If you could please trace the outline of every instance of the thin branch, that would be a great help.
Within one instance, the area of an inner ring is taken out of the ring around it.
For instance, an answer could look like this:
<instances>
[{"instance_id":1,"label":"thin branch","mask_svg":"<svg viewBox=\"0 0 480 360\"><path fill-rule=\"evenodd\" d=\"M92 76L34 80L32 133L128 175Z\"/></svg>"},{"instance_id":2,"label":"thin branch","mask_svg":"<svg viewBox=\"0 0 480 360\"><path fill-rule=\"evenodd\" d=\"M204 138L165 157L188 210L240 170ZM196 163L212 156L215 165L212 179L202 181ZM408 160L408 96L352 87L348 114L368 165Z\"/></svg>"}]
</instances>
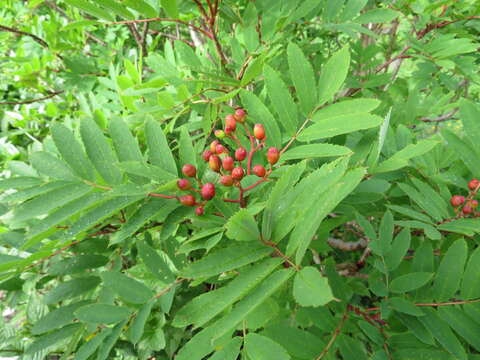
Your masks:
<instances>
[{"instance_id":1,"label":"thin branch","mask_svg":"<svg viewBox=\"0 0 480 360\"><path fill-rule=\"evenodd\" d=\"M0 31L10 32L13 33L30 37L35 41L44 47L48 49L49 47L48 43L46 41L39 37L33 34L26 32L13 28L8 27L3 25L0 25Z\"/></svg>"},{"instance_id":2,"label":"thin branch","mask_svg":"<svg viewBox=\"0 0 480 360\"><path fill-rule=\"evenodd\" d=\"M64 92L64 90L60 90L62 91L57 91L51 94L40 98L28 100L21 101L15 102L11 101L5 102L0 102L0 105L16 105L29 104L41 101L52 98Z\"/></svg>"},{"instance_id":3,"label":"thin branch","mask_svg":"<svg viewBox=\"0 0 480 360\"><path fill-rule=\"evenodd\" d=\"M315 360L319 360L323 358L328 352L341 332L342 329L345 323L349 316L348 310L346 310L343 315L341 319L337 325L329 341L324 348L320 354Z\"/></svg>"},{"instance_id":4,"label":"thin branch","mask_svg":"<svg viewBox=\"0 0 480 360\"><path fill-rule=\"evenodd\" d=\"M480 299L476 299L472 300L462 300L449 302L439 303L418 303L414 304L415 306L422 307L436 307L443 306L460 305L476 303L480 303ZM380 307L371 307L373 308L368 308L364 310L367 312L376 311L380 311Z\"/></svg>"},{"instance_id":5,"label":"thin branch","mask_svg":"<svg viewBox=\"0 0 480 360\"><path fill-rule=\"evenodd\" d=\"M147 43L147 38L148 34L149 26L150 23L144 23L144 27L142 33L142 47L143 55L145 58L148 54Z\"/></svg>"},{"instance_id":6,"label":"thin branch","mask_svg":"<svg viewBox=\"0 0 480 360\"><path fill-rule=\"evenodd\" d=\"M364 238L362 238L356 241L351 242L349 241L345 241L341 239L332 238L328 238L327 241L330 246L334 248L346 251L355 251L364 248L368 245L368 240Z\"/></svg>"},{"instance_id":7,"label":"thin branch","mask_svg":"<svg viewBox=\"0 0 480 360\"><path fill-rule=\"evenodd\" d=\"M424 122L430 123L433 122L441 122L451 120L452 117L457 113L459 109L458 108L449 112L439 116L440 117L432 118L422 117L420 120Z\"/></svg>"},{"instance_id":8,"label":"thin branch","mask_svg":"<svg viewBox=\"0 0 480 360\"><path fill-rule=\"evenodd\" d=\"M107 25L113 25L132 24L143 23L159 21L166 22L173 22L177 23L193 28L199 32L203 33L203 34L212 39L212 34L194 25L184 21L176 19L162 18L158 17L156 18L152 18L136 20L129 20L114 22L107 23Z\"/></svg>"}]
</instances>

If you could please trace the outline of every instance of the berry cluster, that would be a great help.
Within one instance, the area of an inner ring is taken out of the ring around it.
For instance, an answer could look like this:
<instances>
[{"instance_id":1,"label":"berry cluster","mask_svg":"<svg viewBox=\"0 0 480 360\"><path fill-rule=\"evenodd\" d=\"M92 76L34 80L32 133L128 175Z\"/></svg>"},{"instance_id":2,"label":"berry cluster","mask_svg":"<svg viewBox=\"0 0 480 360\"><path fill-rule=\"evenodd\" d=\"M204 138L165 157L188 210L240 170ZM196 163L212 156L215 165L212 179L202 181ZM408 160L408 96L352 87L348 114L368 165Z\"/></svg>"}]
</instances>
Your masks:
<instances>
[{"instance_id":1,"label":"berry cluster","mask_svg":"<svg viewBox=\"0 0 480 360\"><path fill-rule=\"evenodd\" d=\"M242 108L236 110L234 114L226 115L224 130L216 130L214 135L218 138L211 142L208 148L203 152L202 157L212 171L219 174L219 183L226 187L238 187L240 194L239 199L224 199L224 201L239 203L243 208L246 204L243 194L262 182L267 180L272 170L272 166L278 162L281 153L276 147L270 147L266 152L266 159L270 166L269 171L262 164L252 165L252 158L254 153L259 150L265 148L266 133L263 124L255 124L252 133L245 122L247 114ZM195 196L191 194L178 197L179 201L186 206L197 206L196 215L203 215L205 202L215 197L216 192L214 183L202 184L200 179L197 175L197 169L192 164L185 164L182 169L182 173L187 177L196 179L199 189L193 187L190 181L184 178L178 180L177 185L180 190L198 192L204 201L198 203ZM246 188L242 188L241 181L245 175L249 175L253 172L260 179L254 184ZM250 149L248 152L242 145L239 138L238 124L241 124L250 143ZM232 155L228 147L219 141L226 138L232 140L237 146ZM247 160L247 165L243 164L244 160Z\"/></svg>"},{"instance_id":2,"label":"berry cluster","mask_svg":"<svg viewBox=\"0 0 480 360\"><path fill-rule=\"evenodd\" d=\"M458 195L453 195L450 200L451 205L455 208L455 212L456 212L458 216L466 216L471 215L476 216L480 216L480 212L476 212L475 210L478 206L478 201L474 199L480 187L480 181L476 179L472 179L468 184L468 187L470 191L466 199L464 196Z\"/></svg>"}]
</instances>

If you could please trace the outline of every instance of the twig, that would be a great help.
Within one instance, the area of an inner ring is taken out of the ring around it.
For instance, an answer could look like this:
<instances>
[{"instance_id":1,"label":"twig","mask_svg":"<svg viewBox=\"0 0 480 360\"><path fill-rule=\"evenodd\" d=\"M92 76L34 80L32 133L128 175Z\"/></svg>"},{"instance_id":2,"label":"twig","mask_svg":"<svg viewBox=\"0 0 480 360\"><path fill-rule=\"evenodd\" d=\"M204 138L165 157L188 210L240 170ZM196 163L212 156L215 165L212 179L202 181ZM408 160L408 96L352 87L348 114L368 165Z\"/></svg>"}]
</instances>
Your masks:
<instances>
[{"instance_id":1,"label":"twig","mask_svg":"<svg viewBox=\"0 0 480 360\"><path fill-rule=\"evenodd\" d=\"M14 33L21 35L29 36L30 37L35 41L44 47L48 49L49 47L48 43L46 41L39 37L33 34L16 29L12 28L2 25L0 25L0 31L4 31Z\"/></svg>"},{"instance_id":2,"label":"twig","mask_svg":"<svg viewBox=\"0 0 480 360\"><path fill-rule=\"evenodd\" d=\"M150 23L145 23L144 26L142 34L142 47L143 55L145 58L148 54L147 43L147 38L148 34L149 26Z\"/></svg>"},{"instance_id":3,"label":"twig","mask_svg":"<svg viewBox=\"0 0 480 360\"><path fill-rule=\"evenodd\" d=\"M359 239L359 240L351 242L340 239L332 238L328 238L327 241L328 243L331 247L346 251L355 251L364 248L368 245L368 241L364 238Z\"/></svg>"},{"instance_id":4,"label":"twig","mask_svg":"<svg viewBox=\"0 0 480 360\"><path fill-rule=\"evenodd\" d=\"M48 99L49 99L64 92L64 90L59 90L61 91L57 91L51 94L40 98L28 100L21 101L15 102L11 101L5 102L0 102L0 105L17 105L28 104L41 101Z\"/></svg>"},{"instance_id":5,"label":"twig","mask_svg":"<svg viewBox=\"0 0 480 360\"><path fill-rule=\"evenodd\" d=\"M343 315L341 319L337 325L329 341L324 348L320 354L315 360L319 360L323 358L328 352L334 343L339 334L340 334L343 327L345 323L349 316L348 310L346 310Z\"/></svg>"},{"instance_id":6,"label":"twig","mask_svg":"<svg viewBox=\"0 0 480 360\"><path fill-rule=\"evenodd\" d=\"M127 26L129 30L133 36L137 45L143 56L146 56L145 52L143 48L143 40L138 31L135 24L127 24ZM144 23L147 24L149 23Z\"/></svg>"},{"instance_id":7,"label":"twig","mask_svg":"<svg viewBox=\"0 0 480 360\"><path fill-rule=\"evenodd\" d=\"M184 281L186 279L179 278L177 279L176 279L174 283L171 284L162 290L157 294L153 297L156 299L157 299L162 296L169 292L174 286Z\"/></svg>"},{"instance_id":8,"label":"twig","mask_svg":"<svg viewBox=\"0 0 480 360\"><path fill-rule=\"evenodd\" d=\"M476 299L472 300L462 300L449 302L441 303L418 303L414 304L415 306L422 307L437 307L442 306L461 305L466 304L479 303L480 299ZM364 310L367 312L376 311L380 311L380 307L371 307L373 308L368 308Z\"/></svg>"},{"instance_id":9,"label":"twig","mask_svg":"<svg viewBox=\"0 0 480 360\"><path fill-rule=\"evenodd\" d=\"M114 22L107 23L107 25L113 25L132 24L143 23L159 21L168 22L173 22L181 24L192 28L202 33L211 39L212 39L212 34L194 25L187 22L181 20L175 19L164 18L156 17L157 18L152 18L136 20L129 20Z\"/></svg>"},{"instance_id":10,"label":"twig","mask_svg":"<svg viewBox=\"0 0 480 360\"><path fill-rule=\"evenodd\" d=\"M420 120L427 123L432 122L441 122L451 120L452 117L457 113L459 109L458 108L449 112L439 116L440 117L432 118L422 117Z\"/></svg>"}]
</instances>

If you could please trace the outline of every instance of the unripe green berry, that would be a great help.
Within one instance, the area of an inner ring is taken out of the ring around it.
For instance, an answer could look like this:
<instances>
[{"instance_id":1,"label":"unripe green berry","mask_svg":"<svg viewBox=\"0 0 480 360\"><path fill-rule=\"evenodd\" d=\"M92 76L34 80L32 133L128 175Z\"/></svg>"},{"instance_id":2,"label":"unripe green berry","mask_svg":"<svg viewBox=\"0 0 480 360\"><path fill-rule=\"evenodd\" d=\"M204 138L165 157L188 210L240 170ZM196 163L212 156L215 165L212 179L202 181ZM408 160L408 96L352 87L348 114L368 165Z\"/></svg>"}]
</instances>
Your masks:
<instances>
[{"instance_id":1,"label":"unripe green berry","mask_svg":"<svg viewBox=\"0 0 480 360\"><path fill-rule=\"evenodd\" d=\"M222 139L225 137L225 132L222 130L215 130L215 132L214 133L217 138Z\"/></svg>"}]
</instances>

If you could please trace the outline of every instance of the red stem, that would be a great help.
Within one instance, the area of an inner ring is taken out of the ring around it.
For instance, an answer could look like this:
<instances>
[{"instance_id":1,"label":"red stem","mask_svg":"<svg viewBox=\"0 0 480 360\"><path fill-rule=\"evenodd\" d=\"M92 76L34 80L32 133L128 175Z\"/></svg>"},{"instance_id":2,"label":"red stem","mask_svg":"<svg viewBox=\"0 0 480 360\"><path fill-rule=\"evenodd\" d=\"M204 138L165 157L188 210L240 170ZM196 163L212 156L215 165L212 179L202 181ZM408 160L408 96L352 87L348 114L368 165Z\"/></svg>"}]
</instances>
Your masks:
<instances>
[{"instance_id":1,"label":"red stem","mask_svg":"<svg viewBox=\"0 0 480 360\"><path fill-rule=\"evenodd\" d=\"M148 193L147 196L154 197L158 197L168 199L178 199L178 197L176 196L172 196L156 193Z\"/></svg>"}]
</instances>

